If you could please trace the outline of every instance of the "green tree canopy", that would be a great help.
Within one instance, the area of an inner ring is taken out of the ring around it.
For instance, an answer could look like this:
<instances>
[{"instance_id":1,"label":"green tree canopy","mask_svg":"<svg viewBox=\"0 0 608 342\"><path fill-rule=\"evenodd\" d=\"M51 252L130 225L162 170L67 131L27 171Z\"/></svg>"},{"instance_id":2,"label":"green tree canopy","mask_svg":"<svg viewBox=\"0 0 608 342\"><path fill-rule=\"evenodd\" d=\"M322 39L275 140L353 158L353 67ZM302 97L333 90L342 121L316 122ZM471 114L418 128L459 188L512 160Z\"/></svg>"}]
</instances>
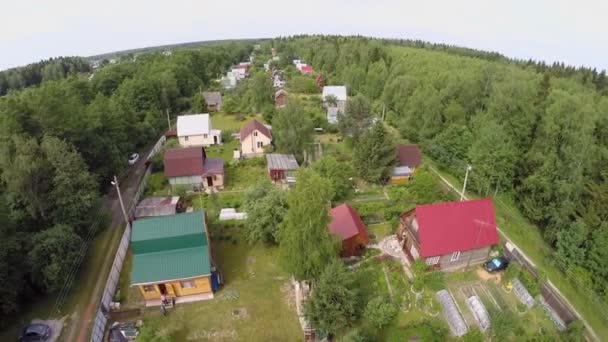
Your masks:
<instances>
[{"instance_id":1,"label":"green tree canopy","mask_svg":"<svg viewBox=\"0 0 608 342\"><path fill-rule=\"evenodd\" d=\"M248 215L247 222L247 239L250 243L261 242L268 244L276 244L279 226L283 221L288 209L287 202L287 197L285 193L274 186L270 182L266 181L259 184L246 194L244 208Z\"/></svg>"},{"instance_id":2,"label":"green tree canopy","mask_svg":"<svg viewBox=\"0 0 608 342\"><path fill-rule=\"evenodd\" d=\"M315 172L309 169L304 169L298 172L296 187L289 193L288 200L289 209L279 230L279 239L281 260L286 271L293 275L297 280L313 280L317 279L325 266L337 257L338 246L329 232L328 227L330 220L328 212L330 207L330 200L333 196L330 183Z\"/></svg>"},{"instance_id":3,"label":"green tree canopy","mask_svg":"<svg viewBox=\"0 0 608 342\"><path fill-rule=\"evenodd\" d=\"M376 123L362 138L355 146L353 160L354 166L359 176L369 182L378 183L386 181L389 177L391 169L395 162L395 146L388 134L382 123Z\"/></svg>"},{"instance_id":4,"label":"green tree canopy","mask_svg":"<svg viewBox=\"0 0 608 342\"><path fill-rule=\"evenodd\" d=\"M338 162L333 156L326 156L316 161L312 166L312 169L322 177L330 182L332 187L333 193L332 201L337 201L346 197L352 190L352 182L350 179L354 174L352 167L348 164Z\"/></svg>"},{"instance_id":5,"label":"green tree canopy","mask_svg":"<svg viewBox=\"0 0 608 342\"><path fill-rule=\"evenodd\" d=\"M278 111L274 117L272 122L274 143L278 152L285 153L294 154L299 161L303 161L304 152L310 149L310 145L313 140L313 136L314 132L311 119L306 114L298 101L290 101L286 107Z\"/></svg>"}]
</instances>

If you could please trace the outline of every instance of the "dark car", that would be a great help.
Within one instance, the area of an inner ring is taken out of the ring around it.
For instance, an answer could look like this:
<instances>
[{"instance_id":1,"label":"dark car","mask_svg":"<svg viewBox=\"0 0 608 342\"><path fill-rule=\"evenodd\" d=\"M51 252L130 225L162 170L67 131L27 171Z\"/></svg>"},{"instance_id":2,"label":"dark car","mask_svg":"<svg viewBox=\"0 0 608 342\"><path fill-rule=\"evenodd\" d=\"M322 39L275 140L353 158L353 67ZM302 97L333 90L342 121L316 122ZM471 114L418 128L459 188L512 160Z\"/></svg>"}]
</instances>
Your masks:
<instances>
[{"instance_id":1,"label":"dark car","mask_svg":"<svg viewBox=\"0 0 608 342\"><path fill-rule=\"evenodd\" d=\"M52 332L50 327L45 324L31 324L23 329L21 336L19 340L21 342L47 341L51 336Z\"/></svg>"},{"instance_id":2,"label":"dark car","mask_svg":"<svg viewBox=\"0 0 608 342\"><path fill-rule=\"evenodd\" d=\"M483 266L486 271L490 273L492 273L500 271L506 269L509 264L509 260L504 257L498 257L490 260L484 263Z\"/></svg>"}]
</instances>

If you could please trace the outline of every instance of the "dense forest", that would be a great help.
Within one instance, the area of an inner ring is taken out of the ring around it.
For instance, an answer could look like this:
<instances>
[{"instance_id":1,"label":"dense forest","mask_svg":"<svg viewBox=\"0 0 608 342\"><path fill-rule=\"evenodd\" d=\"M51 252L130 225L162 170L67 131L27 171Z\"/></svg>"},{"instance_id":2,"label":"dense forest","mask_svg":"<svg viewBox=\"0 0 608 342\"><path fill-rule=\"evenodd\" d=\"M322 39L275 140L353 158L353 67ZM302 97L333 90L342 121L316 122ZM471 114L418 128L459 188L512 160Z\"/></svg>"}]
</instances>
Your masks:
<instances>
[{"instance_id":1,"label":"dense forest","mask_svg":"<svg viewBox=\"0 0 608 342\"><path fill-rule=\"evenodd\" d=\"M57 58L53 58L24 66L10 69L0 72L0 96L6 95L9 90L17 90L28 87L38 85L45 81L65 79L68 76L90 71L90 65L84 58L78 57L61 57Z\"/></svg>"},{"instance_id":2,"label":"dense forest","mask_svg":"<svg viewBox=\"0 0 608 342\"><path fill-rule=\"evenodd\" d=\"M231 65L249 56L252 46L233 43L198 50L179 51L169 56L154 54L141 56L136 60L105 66L91 77L69 72L50 78L46 78L47 67L28 67L13 70L1 75L25 75L26 70L43 70L39 86L11 92L0 99L0 237L0 282L5 285L0 290L1 297L0 316L17 312L22 304L37 294L51 293L61 290L74 262L78 257L82 244L90 240L97 227L104 227L99 213L100 193L105 189L112 175L121 173L126 167L129 154L153 143L166 128L166 109L174 116L190 109L192 96L200 89L212 86L214 80ZM23 86L37 84L30 82Z\"/></svg>"},{"instance_id":3,"label":"dense forest","mask_svg":"<svg viewBox=\"0 0 608 342\"><path fill-rule=\"evenodd\" d=\"M331 84L346 84L351 96L362 95L371 101L372 111L379 116L385 113L386 122L398 129L404 139L421 144L425 153L454 175L463 177L467 164L472 164L471 187L482 195L504 194L510 197L527 217L541 228L546 241L554 248L554 262L572 280L583 287L590 288L608 301L608 273L603 261L608 260L608 102L605 72L565 66L559 62L551 65L529 61L512 61L497 55L461 48L404 42L393 44L375 39L314 36L273 40L284 64L297 57L312 65Z\"/></svg>"}]
</instances>

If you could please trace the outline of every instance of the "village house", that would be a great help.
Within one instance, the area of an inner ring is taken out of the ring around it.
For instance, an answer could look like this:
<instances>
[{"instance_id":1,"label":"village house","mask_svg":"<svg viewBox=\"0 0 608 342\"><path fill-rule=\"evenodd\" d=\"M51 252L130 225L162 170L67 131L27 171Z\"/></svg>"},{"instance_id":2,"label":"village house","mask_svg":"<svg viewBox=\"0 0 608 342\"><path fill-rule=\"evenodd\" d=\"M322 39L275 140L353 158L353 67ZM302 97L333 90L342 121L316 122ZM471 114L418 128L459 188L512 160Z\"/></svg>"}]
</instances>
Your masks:
<instances>
[{"instance_id":1,"label":"village house","mask_svg":"<svg viewBox=\"0 0 608 342\"><path fill-rule=\"evenodd\" d=\"M214 112L221 111L222 105L222 96L220 92L203 92L202 95L207 105L207 110L211 112Z\"/></svg>"},{"instance_id":2,"label":"village house","mask_svg":"<svg viewBox=\"0 0 608 342\"><path fill-rule=\"evenodd\" d=\"M483 262L488 258L491 248L499 242L493 204L491 199L444 203L418 206L414 209L401 215L397 237L400 244L406 256L412 261L422 259L430 267L444 271L453 271Z\"/></svg>"},{"instance_id":3,"label":"village house","mask_svg":"<svg viewBox=\"0 0 608 342\"><path fill-rule=\"evenodd\" d=\"M179 187L191 189L195 191L206 190L215 190L222 189L224 185L224 163L223 159L215 159L207 158L204 148L200 147L170 149L165 152L164 157L164 173L172 188L179 188Z\"/></svg>"},{"instance_id":4,"label":"village house","mask_svg":"<svg viewBox=\"0 0 608 342\"><path fill-rule=\"evenodd\" d=\"M227 72L226 76L225 76L220 79L220 83L224 89L232 89L236 87L238 82L237 78L235 74L231 72Z\"/></svg>"},{"instance_id":5,"label":"village house","mask_svg":"<svg viewBox=\"0 0 608 342\"><path fill-rule=\"evenodd\" d=\"M327 109L327 119L330 124L336 124L338 121L338 113L344 113L346 105L347 97L347 90L345 86L324 86L322 93L322 100L324 105ZM333 97L336 103L331 103L333 102L328 100Z\"/></svg>"},{"instance_id":6,"label":"village house","mask_svg":"<svg viewBox=\"0 0 608 342\"><path fill-rule=\"evenodd\" d=\"M206 114L202 114L182 115L177 117L177 133L180 146L184 147L197 146L208 146L221 144L221 130L213 130L210 116L207 112Z\"/></svg>"},{"instance_id":7,"label":"village house","mask_svg":"<svg viewBox=\"0 0 608 342\"><path fill-rule=\"evenodd\" d=\"M365 249L365 245L369 244L369 237L365 226L356 210L351 207L347 204L342 204L330 210L331 221L329 226L329 230L331 234L337 237L342 241L340 256L343 257L359 256Z\"/></svg>"},{"instance_id":8,"label":"village house","mask_svg":"<svg viewBox=\"0 0 608 342\"><path fill-rule=\"evenodd\" d=\"M256 120L252 120L240 130L241 154L245 157L252 157L262 155L265 147L271 144L272 140L272 134L270 129Z\"/></svg>"},{"instance_id":9,"label":"village house","mask_svg":"<svg viewBox=\"0 0 608 342\"><path fill-rule=\"evenodd\" d=\"M130 242L132 257L131 286L137 287L142 294L146 306L161 306L161 295L164 295L170 304L174 299L176 303L181 303L212 299L220 283L220 275L216 272L212 258L209 242L207 217L204 211L195 212L150 218L134 221Z\"/></svg>"},{"instance_id":10,"label":"village house","mask_svg":"<svg viewBox=\"0 0 608 342\"><path fill-rule=\"evenodd\" d=\"M391 175L391 184L402 184L407 182L414 174L421 163L421 154L418 145L412 144L399 144L396 149L397 159L397 164L394 168Z\"/></svg>"},{"instance_id":11,"label":"village house","mask_svg":"<svg viewBox=\"0 0 608 342\"><path fill-rule=\"evenodd\" d=\"M286 106L287 104L288 97L288 93L285 89L281 89L276 92L274 96L275 100L275 107L278 108L282 108Z\"/></svg>"},{"instance_id":12,"label":"village house","mask_svg":"<svg viewBox=\"0 0 608 342\"><path fill-rule=\"evenodd\" d=\"M292 154L266 154L267 165L267 169L269 177L273 183L282 183L293 184L297 181L295 175L299 168L299 166L295 158Z\"/></svg>"},{"instance_id":13,"label":"village house","mask_svg":"<svg viewBox=\"0 0 608 342\"><path fill-rule=\"evenodd\" d=\"M240 81L248 77L249 75L249 65L247 64L239 64L231 69L231 71L238 81Z\"/></svg>"},{"instance_id":14,"label":"village house","mask_svg":"<svg viewBox=\"0 0 608 342\"><path fill-rule=\"evenodd\" d=\"M178 195L171 197L156 197L146 198L139 202L135 210L135 219L150 217L174 215L179 212L183 211L183 202Z\"/></svg>"}]
</instances>

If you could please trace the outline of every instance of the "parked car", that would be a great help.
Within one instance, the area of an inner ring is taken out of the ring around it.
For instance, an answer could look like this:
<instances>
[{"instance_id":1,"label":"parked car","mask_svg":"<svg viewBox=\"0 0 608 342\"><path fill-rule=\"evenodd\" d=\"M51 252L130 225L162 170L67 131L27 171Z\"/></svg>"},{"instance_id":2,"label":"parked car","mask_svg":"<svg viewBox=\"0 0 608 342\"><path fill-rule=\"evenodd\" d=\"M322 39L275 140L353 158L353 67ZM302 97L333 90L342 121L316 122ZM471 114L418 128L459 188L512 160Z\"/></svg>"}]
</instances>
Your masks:
<instances>
[{"instance_id":1,"label":"parked car","mask_svg":"<svg viewBox=\"0 0 608 342\"><path fill-rule=\"evenodd\" d=\"M31 324L23 329L22 333L19 339L20 342L46 341L48 341L52 334L51 328L45 324Z\"/></svg>"},{"instance_id":2,"label":"parked car","mask_svg":"<svg viewBox=\"0 0 608 342\"><path fill-rule=\"evenodd\" d=\"M498 272L507 268L509 264L509 260L507 258L503 257L498 257L490 260L484 263L483 266L486 271L490 273Z\"/></svg>"},{"instance_id":3,"label":"parked car","mask_svg":"<svg viewBox=\"0 0 608 342\"><path fill-rule=\"evenodd\" d=\"M134 165L139 159L139 154L137 153L133 153L130 157L128 161L129 165Z\"/></svg>"}]
</instances>

